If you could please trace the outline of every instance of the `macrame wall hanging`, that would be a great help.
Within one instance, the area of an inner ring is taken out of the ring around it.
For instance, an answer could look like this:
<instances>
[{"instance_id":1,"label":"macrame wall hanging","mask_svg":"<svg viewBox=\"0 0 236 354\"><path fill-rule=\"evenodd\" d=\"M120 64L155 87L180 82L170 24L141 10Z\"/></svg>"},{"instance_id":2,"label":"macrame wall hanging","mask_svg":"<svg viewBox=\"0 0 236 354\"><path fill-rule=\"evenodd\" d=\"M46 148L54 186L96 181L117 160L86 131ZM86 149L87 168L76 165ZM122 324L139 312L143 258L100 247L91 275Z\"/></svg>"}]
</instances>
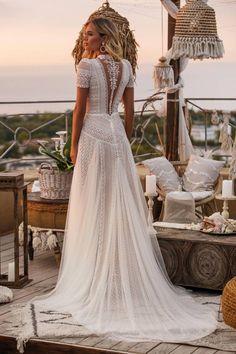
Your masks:
<instances>
[{"instance_id":1,"label":"macrame wall hanging","mask_svg":"<svg viewBox=\"0 0 236 354\"><path fill-rule=\"evenodd\" d=\"M111 7L108 1L105 1L102 5L98 10L91 14L88 20L89 21L95 18L102 17L108 18L114 22L118 28L119 32L119 40L122 46L123 50L123 58L129 60L132 66L134 75L137 65L137 49L138 45L134 37L133 33L130 29L128 20L124 17L123 17ZM80 32L74 48L72 54L75 60L76 65L81 61L84 50L83 45L83 27Z\"/></svg>"},{"instance_id":2,"label":"macrame wall hanging","mask_svg":"<svg viewBox=\"0 0 236 354\"><path fill-rule=\"evenodd\" d=\"M236 179L236 133L235 135L234 142L232 150L232 158L229 171L229 177Z\"/></svg>"},{"instance_id":3,"label":"macrame wall hanging","mask_svg":"<svg viewBox=\"0 0 236 354\"><path fill-rule=\"evenodd\" d=\"M192 59L219 58L223 57L224 51L223 42L218 37L216 24L215 11L202 0L187 0L187 4L178 10L176 20L175 33L172 44L172 58L177 59L181 57L187 57Z\"/></svg>"},{"instance_id":4,"label":"macrame wall hanging","mask_svg":"<svg viewBox=\"0 0 236 354\"><path fill-rule=\"evenodd\" d=\"M162 55L157 65L154 66L154 70L153 74L154 84L155 89L159 90L171 87L174 85L174 72L172 66L168 64L166 57L163 56L163 8L161 5L161 28L162 48Z\"/></svg>"},{"instance_id":5,"label":"macrame wall hanging","mask_svg":"<svg viewBox=\"0 0 236 354\"><path fill-rule=\"evenodd\" d=\"M219 141L221 144L221 150L225 152L226 153L231 154L232 152L233 141L230 133L229 132L229 122L230 116L231 116L229 112L223 112L223 123L220 132Z\"/></svg>"}]
</instances>

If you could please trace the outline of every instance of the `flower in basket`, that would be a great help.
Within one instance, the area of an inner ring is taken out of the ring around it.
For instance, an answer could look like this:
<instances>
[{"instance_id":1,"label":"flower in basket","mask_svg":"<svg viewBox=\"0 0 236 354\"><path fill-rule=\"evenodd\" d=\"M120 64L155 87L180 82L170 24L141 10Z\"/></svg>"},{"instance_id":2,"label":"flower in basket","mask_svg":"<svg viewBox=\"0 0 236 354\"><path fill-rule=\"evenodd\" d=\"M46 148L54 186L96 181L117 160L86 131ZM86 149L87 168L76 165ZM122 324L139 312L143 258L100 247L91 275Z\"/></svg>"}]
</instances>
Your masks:
<instances>
[{"instance_id":1,"label":"flower in basket","mask_svg":"<svg viewBox=\"0 0 236 354\"><path fill-rule=\"evenodd\" d=\"M38 140L39 148L39 152L44 155L46 155L54 160L57 166L60 171L65 171L69 172L73 171L74 166L71 160L70 155L71 142L71 138L70 134L66 142L64 142L64 135L68 132L61 131L56 133L61 137L56 138L52 138L55 144L55 149L51 149L46 146L46 141Z\"/></svg>"}]
</instances>

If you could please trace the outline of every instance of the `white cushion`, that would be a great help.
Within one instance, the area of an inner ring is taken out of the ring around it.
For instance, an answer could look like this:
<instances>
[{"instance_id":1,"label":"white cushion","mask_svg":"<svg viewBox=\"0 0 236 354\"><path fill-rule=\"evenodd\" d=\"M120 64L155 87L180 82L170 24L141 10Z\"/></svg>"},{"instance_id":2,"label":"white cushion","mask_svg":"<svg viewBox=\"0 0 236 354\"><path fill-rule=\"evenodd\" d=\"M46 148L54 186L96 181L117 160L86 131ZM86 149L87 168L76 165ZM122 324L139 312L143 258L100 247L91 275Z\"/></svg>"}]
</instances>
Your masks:
<instances>
[{"instance_id":1,"label":"white cushion","mask_svg":"<svg viewBox=\"0 0 236 354\"><path fill-rule=\"evenodd\" d=\"M162 190L166 193L178 190L178 187L180 183L180 180L178 175L175 169L171 163L164 157L157 157L159 158L154 158L145 160L141 163L148 167L151 172L152 173L156 175L157 180L157 184L161 190Z\"/></svg>"},{"instance_id":2,"label":"white cushion","mask_svg":"<svg viewBox=\"0 0 236 354\"><path fill-rule=\"evenodd\" d=\"M195 191L193 192L189 192L191 193L194 200L197 201L204 199L212 195L213 193L213 191Z\"/></svg>"},{"instance_id":3,"label":"white cushion","mask_svg":"<svg viewBox=\"0 0 236 354\"><path fill-rule=\"evenodd\" d=\"M219 175L219 171L224 165L224 161L219 161L208 159L203 158L196 155L191 155L185 172L183 176L184 189L191 192L194 191L208 191L214 189L214 185Z\"/></svg>"}]
</instances>

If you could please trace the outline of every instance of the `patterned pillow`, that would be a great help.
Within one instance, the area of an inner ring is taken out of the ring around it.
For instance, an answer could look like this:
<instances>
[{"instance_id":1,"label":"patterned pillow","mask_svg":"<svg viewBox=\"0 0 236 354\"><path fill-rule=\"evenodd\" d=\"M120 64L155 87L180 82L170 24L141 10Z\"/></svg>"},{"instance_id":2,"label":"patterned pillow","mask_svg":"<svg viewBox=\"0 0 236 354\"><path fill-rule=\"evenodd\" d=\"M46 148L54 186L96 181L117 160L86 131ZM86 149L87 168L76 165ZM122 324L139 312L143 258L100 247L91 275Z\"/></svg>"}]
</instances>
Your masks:
<instances>
[{"instance_id":1,"label":"patterned pillow","mask_svg":"<svg viewBox=\"0 0 236 354\"><path fill-rule=\"evenodd\" d=\"M157 183L160 189L164 191L166 193L165 194L171 191L177 191L180 183L180 179L175 169L171 163L164 157L160 157L156 158L148 159L141 162L148 167L151 172L156 175Z\"/></svg>"},{"instance_id":2,"label":"patterned pillow","mask_svg":"<svg viewBox=\"0 0 236 354\"><path fill-rule=\"evenodd\" d=\"M195 155L191 155L185 172L183 176L183 180L184 190L191 192L194 191L206 191L214 189L214 185L219 175L219 171L224 165L224 161L218 161L210 159L203 158Z\"/></svg>"}]
</instances>

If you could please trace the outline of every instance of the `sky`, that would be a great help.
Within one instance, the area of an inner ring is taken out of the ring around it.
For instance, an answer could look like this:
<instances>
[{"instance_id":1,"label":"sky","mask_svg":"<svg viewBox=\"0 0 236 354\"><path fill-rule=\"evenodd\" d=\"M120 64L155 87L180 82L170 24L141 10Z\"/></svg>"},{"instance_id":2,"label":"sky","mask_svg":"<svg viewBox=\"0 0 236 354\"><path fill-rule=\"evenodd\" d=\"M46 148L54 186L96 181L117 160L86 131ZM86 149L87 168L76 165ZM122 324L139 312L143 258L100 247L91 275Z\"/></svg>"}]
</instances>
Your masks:
<instances>
[{"instance_id":1,"label":"sky","mask_svg":"<svg viewBox=\"0 0 236 354\"><path fill-rule=\"evenodd\" d=\"M92 0L0 0L0 21L1 25L0 36L1 49L0 62L0 101L24 100L69 99L74 99L75 95L73 59L71 53L80 30L91 13L95 11L102 5L103 1ZM223 40L226 52L224 58L218 60L190 61L183 75L185 82L184 92L186 97L236 97L236 41L236 0L209 0L208 4L215 9L219 36ZM161 27L161 5L160 0L110 0L110 5L123 16L127 17L136 39L139 44L138 59L137 83L135 89L135 98L145 98L154 93L152 78L153 65L157 63L159 57L167 51L167 11L163 9L163 37ZM14 111L14 106L0 106L0 113ZM236 107L236 102L230 102L231 108ZM23 111L25 107L20 106L19 110ZM162 42L164 50L162 54ZM185 1L180 2L184 5Z\"/></svg>"}]
</instances>

